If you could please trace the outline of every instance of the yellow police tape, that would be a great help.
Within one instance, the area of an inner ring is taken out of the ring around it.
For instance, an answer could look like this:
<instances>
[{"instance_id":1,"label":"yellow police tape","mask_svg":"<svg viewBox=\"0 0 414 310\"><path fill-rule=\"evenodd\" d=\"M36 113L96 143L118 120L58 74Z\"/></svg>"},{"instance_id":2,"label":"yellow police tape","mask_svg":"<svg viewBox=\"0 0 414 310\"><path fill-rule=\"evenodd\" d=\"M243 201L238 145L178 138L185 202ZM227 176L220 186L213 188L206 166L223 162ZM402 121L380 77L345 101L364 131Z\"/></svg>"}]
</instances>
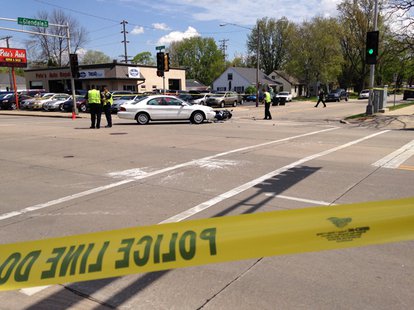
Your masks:
<instances>
[{"instance_id":1,"label":"yellow police tape","mask_svg":"<svg viewBox=\"0 0 414 310\"><path fill-rule=\"evenodd\" d=\"M25 287L91 280L161 270L277 255L344 248L409 240L414 240L414 198L376 202L337 206L311 208L215 218L116 230L13 244L0 245L0 290L11 290Z\"/></svg>"}]
</instances>

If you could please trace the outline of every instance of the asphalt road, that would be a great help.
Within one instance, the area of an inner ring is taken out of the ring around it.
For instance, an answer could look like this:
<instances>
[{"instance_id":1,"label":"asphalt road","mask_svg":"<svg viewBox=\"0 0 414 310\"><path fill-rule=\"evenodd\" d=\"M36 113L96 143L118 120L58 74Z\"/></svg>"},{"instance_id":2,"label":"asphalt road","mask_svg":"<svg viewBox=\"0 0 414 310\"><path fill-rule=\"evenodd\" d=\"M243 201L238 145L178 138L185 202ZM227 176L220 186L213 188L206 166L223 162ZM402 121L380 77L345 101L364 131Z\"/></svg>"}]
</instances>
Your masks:
<instances>
[{"instance_id":1,"label":"asphalt road","mask_svg":"<svg viewBox=\"0 0 414 310\"><path fill-rule=\"evenodd\" d=\"M160 123L143 126L115 118L113 128L89 129L89 119L24 117L12 114L0 115L0 172L0 238L2 244L154 224L159 223L250 182L254 185L235 192L230 198L222 199L188 218L193 219L282 210L300 209L325 204L329 209L339 204L413 197L414 171L414 156L407 156L393 167L386 168L374 164L410 143L409 153L413 150L414 131L371 127L339 123L345 116L365 112L366 101L329 103L327 108L315 108L309 103L294 103L272 108L273 120L263 120L263 106L257 108L249 104L233 109L233 119L223 122L194 125L187 123ZM0 292L0 309L319 309L410 309L414 303L414 242L402 242L383 245L246 260L86 282L51 286L37 289ZM136 180L117 186L113 184L135 176L142 176ZM272 175L263 182L252 182L268 174Z\"/></svg>"}]
</instances>

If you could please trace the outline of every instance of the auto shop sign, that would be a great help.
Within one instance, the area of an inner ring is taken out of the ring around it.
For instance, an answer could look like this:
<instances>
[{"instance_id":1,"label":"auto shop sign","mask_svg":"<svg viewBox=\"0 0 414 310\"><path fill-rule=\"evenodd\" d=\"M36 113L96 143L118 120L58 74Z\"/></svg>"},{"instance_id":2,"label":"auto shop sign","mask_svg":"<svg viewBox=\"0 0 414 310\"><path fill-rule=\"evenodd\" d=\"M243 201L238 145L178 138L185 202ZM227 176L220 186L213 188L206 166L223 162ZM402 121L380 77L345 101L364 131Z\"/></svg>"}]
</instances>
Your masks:
<instances>
[{"instance_id":1,"label":"auto shop sign","mask_svg":"<svg viewBox=\"0 0 414 310\"><path fill-rule=\"evenodd\" d=\"M0 67L27 67L26 49L0 48Z\"/></svg>"}]
</instances>

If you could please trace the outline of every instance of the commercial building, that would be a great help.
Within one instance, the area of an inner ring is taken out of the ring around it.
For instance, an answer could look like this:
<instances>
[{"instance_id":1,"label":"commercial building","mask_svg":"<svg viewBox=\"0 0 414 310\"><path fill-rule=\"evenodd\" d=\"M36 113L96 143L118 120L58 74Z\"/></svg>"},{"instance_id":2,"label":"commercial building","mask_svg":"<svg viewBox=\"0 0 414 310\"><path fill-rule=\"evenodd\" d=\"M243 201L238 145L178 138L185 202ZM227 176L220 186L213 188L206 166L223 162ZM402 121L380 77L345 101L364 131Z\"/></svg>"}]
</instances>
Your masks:
<instances>
[{"instance_id":1,"label":"commercial building","mask_svg":"<svg viewBox=\"0 0 414 310\"><path fill-rule=\"evenodd\" d=\"M115 61L113 63L86 65L79 66L79 78L75 79L75 89L87 90L96 86L100 89L106 87L110 90L128 90L139 93L148 92L158 89L181 90L185 90L186 84L185 69L176 68L172 68L167 72L165 72L165 77L157 77L157 70L156 66L147 66L119 63ZM25 70L26 86L27 89L43 89L48 92L65 92L71 88L70 84L71 72L69 67L51 67L47 68L29 69Z\"/></svg>"}]
</instances>

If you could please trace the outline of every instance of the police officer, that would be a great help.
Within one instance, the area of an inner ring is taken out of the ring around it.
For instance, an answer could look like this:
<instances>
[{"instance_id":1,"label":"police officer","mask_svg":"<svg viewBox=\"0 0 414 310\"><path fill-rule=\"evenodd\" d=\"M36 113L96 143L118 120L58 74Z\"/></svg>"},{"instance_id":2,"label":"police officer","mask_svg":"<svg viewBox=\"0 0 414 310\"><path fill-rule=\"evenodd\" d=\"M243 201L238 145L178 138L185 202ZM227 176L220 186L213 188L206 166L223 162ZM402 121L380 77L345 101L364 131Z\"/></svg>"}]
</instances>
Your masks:
<instances>
[{"instance_id":1,"label":"police officer","mask_svg":"<svg viewBox=\"0 0 414 310\"><path fill-rule=\"evenodd\" d=\"M89 90L85 97L89 105L90 112L91 118L91 124L90 128L96 128L98 129L100 128L101 116L102 112L101 95L96 85L94 88ZM95 123L96 123L96 127L95 127Z\"/></svg>"},{"instance_id":2,"label":"police officer","mask_svg":"<svg viewBox=\"0 0 414 310\"><path fill-rule=\"evenodd\" d=\"M108 124L104 127L106 128L110 128L112 127L111 108L112 103L113 105L113 100L112 95L106 87L105 86L103 93L102 92L103 111L104 111L107 123Z\"/></svg>"},{"instance_id":3,"label":"police officer","mask_svg":"<svg viewBox=\"0 0 414 310\"><path fill-rule=\"evenodd\" d=\"M265 115L264 119L268 119L271 120L272 118L270 111L271 97L270 92L264 89L263 90L264 94L264 98L265 110Z\"/></svg>"}]
</instances>

